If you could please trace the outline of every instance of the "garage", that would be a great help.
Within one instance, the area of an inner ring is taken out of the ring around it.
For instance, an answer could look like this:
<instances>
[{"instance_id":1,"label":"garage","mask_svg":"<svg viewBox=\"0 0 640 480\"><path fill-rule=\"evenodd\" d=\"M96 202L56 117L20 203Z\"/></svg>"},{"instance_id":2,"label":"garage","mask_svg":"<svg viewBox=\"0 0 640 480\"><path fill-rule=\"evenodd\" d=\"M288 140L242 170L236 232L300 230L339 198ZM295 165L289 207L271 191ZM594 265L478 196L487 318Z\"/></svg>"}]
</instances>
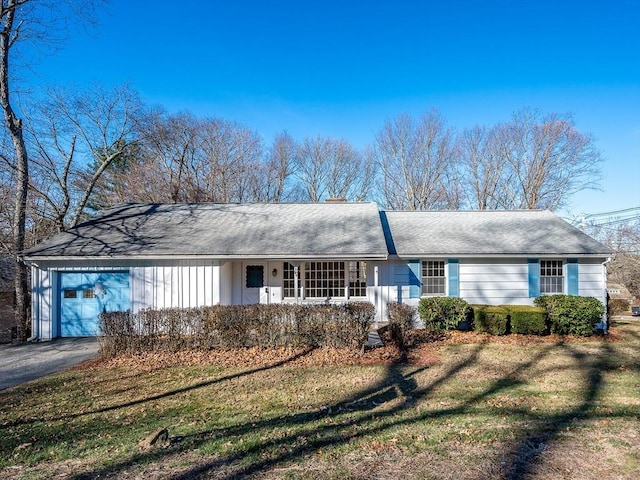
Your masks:
<instances>
[{"instance_id":1,"label":"garage","mask_svg":"<svg viewBox=\"0 0 640 480\"><path fill-rule=\"evenodd\" d=\"M125 311L130 309L131 300L130 295L130 277L129 272L117 271L119 272L61 272L59 281L60 289L60 334L64 337L93 336L97 334L99 329L98 315L103 312L118 311Z\"/></svg>"}]
</instances>

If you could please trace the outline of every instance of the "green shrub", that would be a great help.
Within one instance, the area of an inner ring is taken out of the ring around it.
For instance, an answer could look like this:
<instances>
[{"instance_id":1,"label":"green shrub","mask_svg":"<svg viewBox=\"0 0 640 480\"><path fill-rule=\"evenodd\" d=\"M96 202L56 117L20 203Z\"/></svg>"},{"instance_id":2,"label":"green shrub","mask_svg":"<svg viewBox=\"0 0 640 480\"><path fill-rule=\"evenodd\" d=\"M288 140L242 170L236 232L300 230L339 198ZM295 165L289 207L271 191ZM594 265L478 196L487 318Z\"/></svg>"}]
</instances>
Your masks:
<instances>
[{"instance_id":1,"label":"green shrub","mask_svg":"<svg viewBox=\"0 0 640 480\"><path fill-rule=\"evenodd\" d=\"M509 311L507 307L503 306L475 305L473 306L474 322L474 328L479 333L487 333L493 335L504 335L509 333Z\"/></svg>"},{"instance_id":2,"label":"green shrub","mask_svg":"<svg viewBox=\"0 0 640 480\"><path fill-rule=\"evenodd\" d=\"M539 297L534 300L535 305L545 309L549 317L551 333L555 333L564 335L589 336L593 334L595 325L601 321L604 311L604 305L597 298L563 295L548 295Z\"/></svg>"},{"instance_id":3,"label":"green shrub","mask_svg":"<svg viewBox=\"0 0 640 480\"><path fill-rule=\"evenodd\" d=\"M430 297L421 299L418 306L418 310L421 320L425 323L425 328L437 332L441 332L458 328L460 324L469 318L471 311L469 304L463 299L451 297Z\"/></svg>"},{"instance_id":4,"label":"green shrub","mask_svg":"<svg viewBox=\"0 0 640 480\"><path fill-rule=\"evenodd\" d=\"M508 307L510 318L511 333L514 333L528 335L545 335L548 331L547 320L547 316L546 312L543 308L517 305Z\"/></svg>"},{"instance_id":5,"label":"green shrub","mask_svg":"<svg viewBox=\"0 0 640 480\"><path fill-rule=\"evenodd\" d=\"M413 328L414 317L416 312L415 308L409 305L395 302L390 302L388 306L389 329L392 339L400 349L405 348L409 339L410 333Z\"/></svg>"}]
</instances>

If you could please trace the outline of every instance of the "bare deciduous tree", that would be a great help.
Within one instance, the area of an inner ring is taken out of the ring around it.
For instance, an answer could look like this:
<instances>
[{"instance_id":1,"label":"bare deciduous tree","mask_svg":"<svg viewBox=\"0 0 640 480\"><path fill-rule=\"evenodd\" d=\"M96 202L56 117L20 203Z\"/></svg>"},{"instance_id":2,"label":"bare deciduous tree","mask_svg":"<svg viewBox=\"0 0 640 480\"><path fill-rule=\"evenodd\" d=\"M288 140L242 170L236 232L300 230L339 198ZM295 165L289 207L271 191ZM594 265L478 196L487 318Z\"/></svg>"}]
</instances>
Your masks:
<instances>
[{"instance_id":1,"label":"bare deciduous tree","mask_svg":"<svg viewBox=\"0 0 640 480\"><path fill-rule=\"evenodd\" d=\"M373 150L381 176L380 180L381 194L387 207L394 209L422 210L448 208L457 208L459 201L459 188L455 171L456 149L453 132L446 124L441 115L433 109L421 117L417 122L405 114L391 120L387 120L383 128L376 135Z\"/></svg>"},{"instance_id":2,"label":"bare deciduous tree","mask_svg":"<svg viewBox=\"0 0 640 480\"><path fill-rule=\"evenodd\" d=\"M288 184L291 174L292 164L295 153L295 142L287 133L283 133L275 137L271 147L262 161L249 175L247 181L248 188L247 197L249 200L257 202L279 202L286 201L289 195Z\"/></svg>"},{"instance_id":3,"label":"bare deciduous tree","mask_svg":"<svg viewBox=\"0 0 640 480\"><path fill-rule=\"evenodd\" d=\"M4 119L4 126L12 141L13 154L9 156L9 161L15 167L13 217L11 228L12 232L12 253L16 255L15 278L15 315L20 337L25 339L29 332L27 268L16 256L25 248L26 217L29 182L29 158L24 136L23 122L16 110L12 95L17 92L12 81L15 71L10 71L10 65L20 64L18 46L21 41L28 41L35 47L50 48L63 39L67 31L66 24L69 18L81 17L83 21L91 21L95 5L100 2L89 0L70 1L3 0L0 6L0 105Z\"/></svg>"},{"instance_id":4,"label":"bare deciduous tree","mask_svg":"<svg viewBox=\"0 0 640 480\"><path fill-rule=\"evenodd\" d=\"M625 285L636 298L640 298L640 220L630 221L620 221L615 219L600 226L587 226L587 231L610 247L614 251L611 261L607 265L607 271L611 281Z\"/></svg>"},{"instance_id":5,"label":"bare deciduous tree","mask_svg":"<svg viewBox=\"0 0 640 480\"><path fill-rule=\"evenodd\" d=\"M119 165L110 173L111 183L100 185L101 197L109 196L119 203L130 201L158 202L231 202L256 201L256 177L262 170L263 147L261 138L253 131L241 125L221 119L200 119L185 113L175 115L162 115L153 117L131 157L125 164Z\"/></svg>"},{"instance_id":6,"label":"bare deciduous tree","mask_svg":"<svg viewBox=\"0 0 640 480\"><path fill-rule=\"evenodd\" d=\"M298 200L309 202L319 202L327 198L343 198L353 201L363 201L369 194L374 174L374 170L369 158L364 156L343 139L337 140L327 137L306 138L296 149L293 174L297 180Z\"/></svg>"},{"instance_id":7,"label":"bare deciduous tree","mask_svg":"<svg viewBox=\"0 0 640 480\"><path fill-rule=\"evenodd\" d=\"M61 90L50 90L46 101L41 102L37 113L30 117L28 138L32 156L31 162L33 173L30 185L33 191L47 205L43 214L54 222L59 231L75 226L84 216L96 186L113 163L123 160L139 139L140 126L146 120L146 109L136 93L125 85L108 91L98 86L88 90L65 93Z\"/></svg>"},{"instance_id":8,"label":"bare deciduous tree","mask_svg":"<svg viewBox=\"0 0 640 480\"><path fill-rule=\"evenodd\" d=\"M570 115L543 114L536 110L525 108L515 113L510 122L496 125L490 128L477 127L465 132L460 141L462 162L465 168L465 178L468 202L471 207L482 209L546 209L555 210L563 206L572 194L585 189L594 188L599 182L602 158L590 136L578 132Z\"/></svg>"},{"instance_id":9,"label":"bare deciduous tree","mask_svg":"<svg viewBox=\"0 0 640 480\"><path fill-rule=\"evenodd\" d=\"M502 208L504 203L504 192L509 182L509 170L505 167L505 163L502 159L502 150L501 137L498 128L478 127L464 131L459 140L460 153L465 177L464 186L466 201L471 208L482 210Z\"/></svg>"}]
</instances>

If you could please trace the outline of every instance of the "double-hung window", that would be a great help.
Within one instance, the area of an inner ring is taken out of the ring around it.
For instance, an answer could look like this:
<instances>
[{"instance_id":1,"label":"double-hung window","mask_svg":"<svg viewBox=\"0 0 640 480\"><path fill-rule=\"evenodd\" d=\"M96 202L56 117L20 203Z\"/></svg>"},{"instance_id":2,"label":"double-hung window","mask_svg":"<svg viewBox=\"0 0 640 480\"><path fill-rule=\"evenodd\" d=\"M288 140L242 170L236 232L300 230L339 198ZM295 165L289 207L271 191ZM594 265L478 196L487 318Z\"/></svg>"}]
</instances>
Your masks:
<instances>
[{"instance_id":1,"label":"double-hung window","mask_svg":"<svg viewBox=\"0 0 640 480\"><path fill-rule=\"evenodd\" d=\"M445 261L422 261L421 270L422 296L442 296L446 295L446 286L445 265Z\"/></svg>"},{"instance_id":2,"label":"double-hung window","mask_svg":"<svg viewBox=\"0 0 640 480\"><path fill-rule=\"evenodd\" d=\"M563 272L563 260L540 260L540 294L562 294L563 292L564 279Z\"/></svg>"},{"instance_id":3,"label":"double-hung window","mask_svg":"<svg viewBox=\"0 0 640 480\"><path fill-rule=\"evenodd\" d=\"M295 293L295 289L294 266L288 262L284 262L283 267L283 293L284 297L292 298L296 296Z\"/></svg>"},{"instance_id":4,"label":"double-hung window","mask_svg":"<svg viewBox=\"0 0 640 480\"><path fill-rule=\"evenodd\" d=\"M349 271L349 297L365 297L366 295L367 280L366 271L367 269L366 262L362 261L348 261Z\"/></svg>"}]
</instances>

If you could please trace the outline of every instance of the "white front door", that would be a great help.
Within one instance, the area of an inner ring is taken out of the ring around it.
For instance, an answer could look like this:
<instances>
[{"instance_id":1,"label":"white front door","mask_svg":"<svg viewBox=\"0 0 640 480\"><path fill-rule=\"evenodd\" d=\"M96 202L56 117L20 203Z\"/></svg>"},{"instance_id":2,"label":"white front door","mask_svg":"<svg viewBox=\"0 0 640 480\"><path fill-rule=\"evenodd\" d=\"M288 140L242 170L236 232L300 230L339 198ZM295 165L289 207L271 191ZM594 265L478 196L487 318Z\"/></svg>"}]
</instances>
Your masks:
<instances>
[{"instance_id":1,"label":"white front door","mask_svg":"<svg viewBox=\"0 0 640 480\"><path fill-rule=\"evenodd\" d=\"M269 303L267 268L267 264L263 262L245 262L243 265L243 288L242 303L245 305L261 303Z\"/></svg>"}]
</instances>

